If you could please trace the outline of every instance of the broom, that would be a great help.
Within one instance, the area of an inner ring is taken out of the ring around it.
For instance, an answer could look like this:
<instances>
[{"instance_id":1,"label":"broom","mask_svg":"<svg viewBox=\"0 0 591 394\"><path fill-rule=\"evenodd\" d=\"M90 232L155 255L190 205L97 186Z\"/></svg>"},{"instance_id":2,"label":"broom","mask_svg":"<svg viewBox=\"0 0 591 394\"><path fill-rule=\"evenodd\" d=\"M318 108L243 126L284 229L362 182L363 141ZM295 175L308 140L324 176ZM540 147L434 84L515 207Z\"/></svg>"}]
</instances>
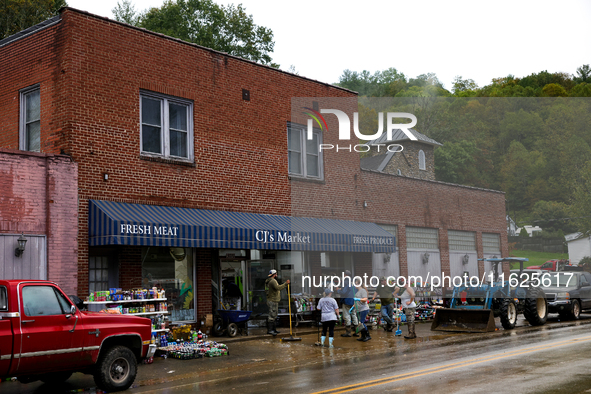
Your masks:
<instances>
[{"instance_id":1,"label":"broom","mask_svg":"<svg viewBox=\"0 0 591 394\"><path fill-rule=\"evenodd\" d=\"M282 338L281 341L289 341L287 342L296 341L300 341L303 339L300 337L293 337L292 328L292 322L291 305L290 286L288 283L288 295L289 303L288 301L289 309L290 331L290 337L288 338Z\"/></svg>"},{"instance_id":2,"label":"broom","mask_svg":"<svg viewBox=\"0 0 591 394\"><path fill-rule=\"evenodd\" d=\"M400 318L401 320L400 312L397 306L397 299L395 299L396 317L397 328L395 332L395 336L400 336L402 335L402 331L399 327Z\"/></svg>"},{"instance_id":3,"label":"broom","mask_svg":"<svg viewBox=\"0 0 591 394\"><path fill-rule=\"evenodd\" d=\"M320 322L321 314L318 313L318 311L315 311L316 315L316 327L318 330L318 341L313 345L318 346L322 346L322 343L320 343Z\"/></svg>"}]
</instances>

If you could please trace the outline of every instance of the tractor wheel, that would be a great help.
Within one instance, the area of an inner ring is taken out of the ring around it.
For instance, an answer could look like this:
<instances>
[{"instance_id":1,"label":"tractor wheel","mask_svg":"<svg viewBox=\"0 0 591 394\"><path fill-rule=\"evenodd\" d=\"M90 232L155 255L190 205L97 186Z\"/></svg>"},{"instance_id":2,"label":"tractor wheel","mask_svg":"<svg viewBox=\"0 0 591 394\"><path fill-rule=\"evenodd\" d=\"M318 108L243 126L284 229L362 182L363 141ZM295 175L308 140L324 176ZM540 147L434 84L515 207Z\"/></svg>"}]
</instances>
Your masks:
<instances>
[{"instance_id":1,"label":"tractor wheel","mask_svg":"<svg viewBox=\"0 0 591 394\"><path fill-rule=\"evenodd\" d=\"M572 301L572 309L569 313L568 315L570 319L577 320L580 318L581 310L579 301L575 299L575 300Z\"/></svg>"},{"instance_id":2,"label":"tractor wheel","mask_svg":"<svg viewBox=\"0 0 591 394\"><path fill-rule=\"evenodd\" d=\"M547 302L544 291L539 288L532 288L528 293L526 297L525 302L524 316L527 320L532 326L537 326L545 324L548 316L548 311Z\"/></svg>"},{"instance_id":3,"label":"tractor wheel","mask_svg":"<svg viewBox=\"0 0 591 394\"><path fill-rule=\"evenodd\" d=\"M517 312L516 307L514 303L511 299L503 299L500 310L500 318L502 326L506 330L513 329L515 326L517 318Z\"/></svg>"}]
</instances>

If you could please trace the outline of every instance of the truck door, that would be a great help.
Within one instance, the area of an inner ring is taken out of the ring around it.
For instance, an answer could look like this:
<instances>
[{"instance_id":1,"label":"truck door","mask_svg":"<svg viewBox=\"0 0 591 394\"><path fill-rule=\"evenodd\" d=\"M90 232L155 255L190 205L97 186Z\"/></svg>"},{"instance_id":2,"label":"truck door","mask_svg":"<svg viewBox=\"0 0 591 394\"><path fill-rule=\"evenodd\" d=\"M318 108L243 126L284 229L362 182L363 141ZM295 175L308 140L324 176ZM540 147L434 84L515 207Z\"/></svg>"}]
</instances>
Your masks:
<instances>
[{"instance_id":1,"label":"truck door","mask_svg":"<svg viewBox=\"0 0 591 394\"><path fill-rule=\"evenodd\" d=\"M583 310L591 308L591 283L589 279L591 279L591 274L586 272L582 272L580 276L580 287L581 307Z\"/></svg>"},{"instance_id":2,"label":"truck door","mask_svg":"<svg viewBox=\"0 0 591 394\"><path fill-rule=\"evenodd\" d=\"M5 376L8 372L12 358L13 344L12 323L10 315L8 312L8 307L7 290L5 286L0 286L0 376Z\"/></svg>"},{"instance_id":3,"label":"truck door","mask_svg":"<svg viewBox=\"0 0 591 394\"><path fill-rule=\"evenodd\" d=\"M46 283L26 283L19 290L21 298L21 317L20 324L21 350L14 349L20 354L18 372L44 372L50 370L76 368L79 364L82 353L82 339L80 330L75 328L78 322L80 313L71 314L71 303L56 287Z\"/></svg>"}]
</instances>

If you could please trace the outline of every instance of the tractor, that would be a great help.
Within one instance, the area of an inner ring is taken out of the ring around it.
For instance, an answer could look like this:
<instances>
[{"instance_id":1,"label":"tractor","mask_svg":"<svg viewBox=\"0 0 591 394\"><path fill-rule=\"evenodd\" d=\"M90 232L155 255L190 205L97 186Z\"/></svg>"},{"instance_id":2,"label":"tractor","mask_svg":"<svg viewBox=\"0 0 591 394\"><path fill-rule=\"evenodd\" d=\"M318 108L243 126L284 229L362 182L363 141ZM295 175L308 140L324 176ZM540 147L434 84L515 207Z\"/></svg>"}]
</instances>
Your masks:
<instances>
[{"instance_id":1,"label":"tractor","mask_svg":"<svg viewBox=\"0 0 591 394\"><path fill-rule=\"evenodd\" d=\"M465 285L454 287L449 302L449 307L437 309L431 330L436 331L481 332L496 331L494 317L499 317L503 328L507 330L515 328L518 314L522 314L531 325L536 326L545 324L548 314L547 301L543 290L532 280L522 280L520 275L510 280L499 274L499 264L505 261L512 262L520 262L520 273L523 272L523 263L529 260L526 258L491 258L478 260L492 262L492 282L473 287Z\"/></svg>"}]
</instances>

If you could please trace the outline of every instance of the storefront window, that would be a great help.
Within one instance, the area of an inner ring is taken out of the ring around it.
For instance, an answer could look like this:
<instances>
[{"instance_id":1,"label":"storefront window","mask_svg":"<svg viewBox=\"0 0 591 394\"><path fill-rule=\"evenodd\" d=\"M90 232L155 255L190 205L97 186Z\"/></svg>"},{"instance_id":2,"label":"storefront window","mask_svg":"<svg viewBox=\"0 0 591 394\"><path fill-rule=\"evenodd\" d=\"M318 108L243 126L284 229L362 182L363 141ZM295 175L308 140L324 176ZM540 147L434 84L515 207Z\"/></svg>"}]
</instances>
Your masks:
<instances>
[{"instance_id":1,"label":"storefront window","mask_svg":"<svg viewBox=\"0 0 591 394\"><path fill-rule=\"evenodd\" d=\"M330 276L334 275L337 276L341 276L347 270L353 273L353 256L351 253L335 252L328 253L321 253L321 262L325 262L321 264L321 271L322 275Z\"/></svg>"},{"instance_id":2,"label":"storefront window","mask_svg":"<svg viewBox=\"0 0 591 394\"><path fill-rule=\"evenodd\" d=\"M168 304L169 318L172 321L195 321L194 273L194 266L193 262L192 249L186 248L149 247L142 250L142 276L143 286L146 288L156 287L165 289Z\"/></svg>"},{"instance_id":3,"label":"storefront window","mask_svg":"<svg viewBox=\"0 0 591 394\"><path fill-rule=\"evenodd\" d=\"M278 277L284 281L288 279L291 281L291 291L293 294L306 293L310 290L307 282L306 283L306 288L303 288L303 283L302 279L303 275L309 275L305 258L304 252L291 251L284 252L277 252Z\"/></svg>"}]
</instances>

